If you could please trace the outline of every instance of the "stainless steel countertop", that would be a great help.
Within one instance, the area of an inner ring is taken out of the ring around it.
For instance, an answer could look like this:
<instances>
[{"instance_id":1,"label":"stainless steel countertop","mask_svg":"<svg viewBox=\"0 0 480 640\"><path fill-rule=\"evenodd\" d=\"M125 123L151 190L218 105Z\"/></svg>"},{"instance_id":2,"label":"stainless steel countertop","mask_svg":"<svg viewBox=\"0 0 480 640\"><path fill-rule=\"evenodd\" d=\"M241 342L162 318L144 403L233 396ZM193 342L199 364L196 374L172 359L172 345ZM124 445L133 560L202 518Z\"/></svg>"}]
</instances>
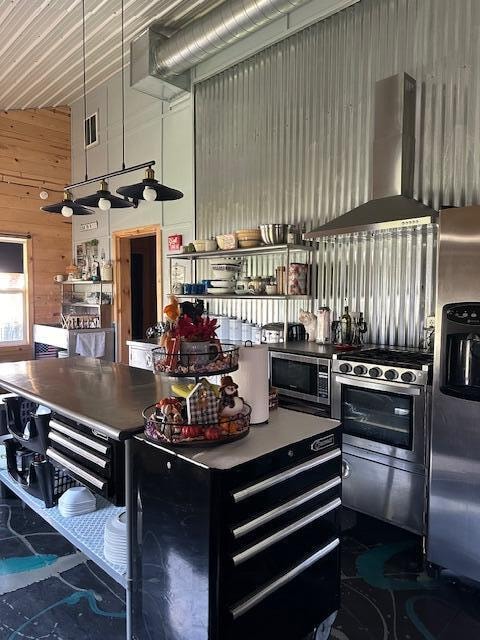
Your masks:
<instances>
[{"instance_id":1,"label":"stainless steel countertop","mask_svg":"<svg viewBox=\"0 0 480 640\"><path fill-rule=\"evenodd\" d=\"M49 359L0 364L0 387L34 401L38 402L67 417L91 427L108 436L120 440L125 439L143 429L142 409L169 394L169 382L162 377L147 371L97 359L80 357L60 359Z\"/></svg>"},{"instance_id":2,"label":"stainless steel countertop","mask_svg":"<svg viewBox=\"0 0 480 640\"><path fill-rule=\"evenodd\" d=\"M251 427L249 434L243 439L230 443L208 448L201 448L173 447L166 444L155 444L146 440L148 445L166 450L192 462L209 468L222 469L229 469L265 455L280 448L288 446L305 439L322 434L340 426L340 421L318 417L307 414L280 408L271 412L268 424ZM143 436L135 436L140 439L144 439Z\"/></svg>"}]
</instances>

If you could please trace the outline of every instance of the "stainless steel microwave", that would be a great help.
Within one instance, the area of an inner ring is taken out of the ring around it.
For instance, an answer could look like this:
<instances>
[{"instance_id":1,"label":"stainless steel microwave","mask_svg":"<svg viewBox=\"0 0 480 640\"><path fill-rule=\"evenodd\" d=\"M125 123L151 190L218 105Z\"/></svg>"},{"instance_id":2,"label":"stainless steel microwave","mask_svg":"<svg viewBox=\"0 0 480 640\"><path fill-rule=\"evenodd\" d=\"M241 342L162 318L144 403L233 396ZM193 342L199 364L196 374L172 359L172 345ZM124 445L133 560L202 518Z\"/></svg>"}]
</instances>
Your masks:
<instances>
[{"instance_id":1,"label":"stainless steel microwave","mask_svg":"<svg viewBox=\"0 0 480 640\"><path fill-rule=\"evenodd\" d=\"M270 351L269 355L270 363L270 378L272 386L276 388L281 395L304 401L321 405L330 405L330 360L326 358L274 351Z\"/></svg>"}]
</instances>

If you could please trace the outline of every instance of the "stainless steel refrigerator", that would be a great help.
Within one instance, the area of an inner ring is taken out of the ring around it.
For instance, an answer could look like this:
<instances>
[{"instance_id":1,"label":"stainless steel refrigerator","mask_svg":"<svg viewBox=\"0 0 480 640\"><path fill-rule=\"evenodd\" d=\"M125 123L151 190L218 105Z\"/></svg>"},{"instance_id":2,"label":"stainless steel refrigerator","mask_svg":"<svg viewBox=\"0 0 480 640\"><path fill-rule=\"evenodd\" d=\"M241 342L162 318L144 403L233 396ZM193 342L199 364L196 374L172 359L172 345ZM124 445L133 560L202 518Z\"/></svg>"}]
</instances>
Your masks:
<instances>
[{"instance_id":1,"label":"stainless steel refrigerator","mask_svg":"<svg viewBox=\"0 0 480 640\"><path fill-rule=\"evenodd\" d=\"M457 208L441 211L438 256L438 282L433 392L431 466L427 559L433 564L450 570L457 575L480 581L480 555L477 549L480 535L480 207Z\"/></svg>"}]
</instances>

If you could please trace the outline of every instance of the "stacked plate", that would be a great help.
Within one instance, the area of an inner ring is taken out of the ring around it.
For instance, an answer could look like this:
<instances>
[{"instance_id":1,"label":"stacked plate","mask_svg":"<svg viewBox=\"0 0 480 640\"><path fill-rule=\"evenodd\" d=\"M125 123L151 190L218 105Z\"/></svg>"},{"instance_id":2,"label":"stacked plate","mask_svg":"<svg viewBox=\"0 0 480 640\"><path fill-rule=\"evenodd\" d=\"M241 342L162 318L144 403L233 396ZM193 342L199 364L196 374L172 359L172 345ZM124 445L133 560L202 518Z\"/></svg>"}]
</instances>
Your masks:
<instances>
[{"instance_id":1,"label":"stacked plate","mask_svg":"<svg viewBox=\"0 0 480 640\"><path fill-rule=\"evenodd\" d=\"M104 554L106 559L111 563L125 565L127 562L127 521L126 510L117 514L108 520L105 526L104 533Z\"/></svg>"},{"instance_id":2,"label":"stacked plate","mask_svg":"<svg viewBox=\"0 0 480 640\"><path fill-rule=\"evenodd\" d=\"M96 510L96 499L92 492L86 487L81 486L79 487L73 487L69 489L59 498L58 507L60 514L64 517L69 517L81 515L92 512Z\"/></svg>"},{"instance_id":3,"label":"stacked plate","mask_svg":"<svg viewBox=\"0 0 480 640\"><path fill-rule=\"evenodd\" d=\"M211 286L207 289L207 293L211 295L226 295L233 294L236 286L236 280L242 268L242 263L241 259L235 258L215 258L210 261L211 268L215 278L210 281Z\"/></svg>"}]
</instances>

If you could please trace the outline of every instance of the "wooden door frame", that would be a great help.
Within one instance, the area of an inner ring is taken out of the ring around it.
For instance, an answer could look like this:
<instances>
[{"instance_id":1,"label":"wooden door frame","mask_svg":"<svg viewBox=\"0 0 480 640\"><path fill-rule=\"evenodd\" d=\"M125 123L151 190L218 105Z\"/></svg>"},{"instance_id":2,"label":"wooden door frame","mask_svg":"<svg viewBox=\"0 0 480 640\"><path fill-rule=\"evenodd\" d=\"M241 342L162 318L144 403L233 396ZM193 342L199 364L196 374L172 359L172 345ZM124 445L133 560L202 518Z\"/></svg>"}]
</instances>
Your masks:
<instances>
[{"instance_id":1,"label":"wooden door frame","mask_svg":"<svg viewBox=\"0 0 480 640\"><path fill-rule=\"evenodd\" d=\"M156 278L157 300L157 319L161 319L162 315L163 286L162 271L162 230L160 225L147 225L149 226L138 227L112 232L112 242L114 273L114 316L116 328L116 360L128 365L128 348L125 341L132 339L131 296L131 286L130 241L135 238L155 236L156 246Z\"/></svg>"}]
</instances>

